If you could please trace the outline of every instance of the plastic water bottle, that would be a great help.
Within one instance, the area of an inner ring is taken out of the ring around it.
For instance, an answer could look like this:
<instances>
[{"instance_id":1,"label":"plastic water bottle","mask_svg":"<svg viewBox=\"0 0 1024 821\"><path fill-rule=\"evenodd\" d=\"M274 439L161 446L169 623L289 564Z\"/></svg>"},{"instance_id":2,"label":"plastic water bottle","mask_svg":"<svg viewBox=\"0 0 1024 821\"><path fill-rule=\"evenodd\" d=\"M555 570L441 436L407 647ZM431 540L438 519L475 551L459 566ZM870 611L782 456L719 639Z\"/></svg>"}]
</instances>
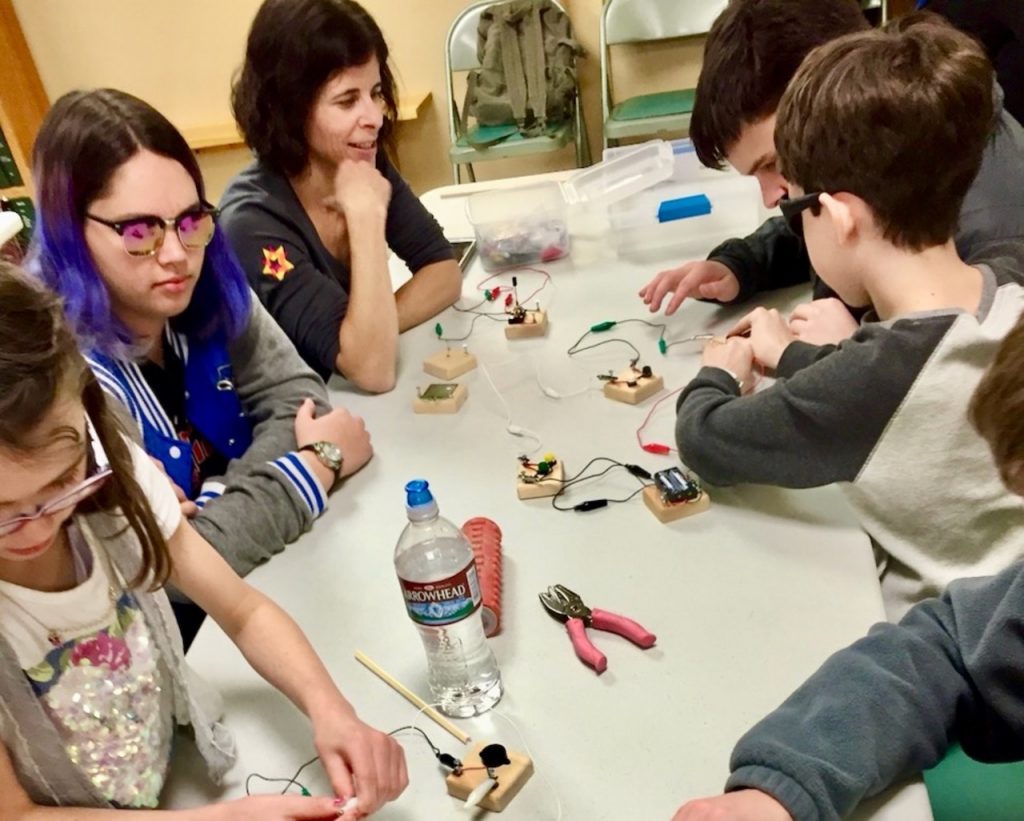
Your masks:
<instances>
[{"instance_id":1,"label":"plastic water bottle","mask_svg":"<svg viewBox=\"0 0 1024 821\"><path fill-rule=\"evenodd\" d=\"M409 522L401 534L394 553L394 562L409 616L418 627L428 660L429 684L434 700L447 715L465 717L484 713L498 703L502 694L500 671L485 637L480 612L481 594L471 547L459 529L451 522L439 516L438 508L426 480L412 480L406 486L406 506Z\"/></svg>"}]
</instances>

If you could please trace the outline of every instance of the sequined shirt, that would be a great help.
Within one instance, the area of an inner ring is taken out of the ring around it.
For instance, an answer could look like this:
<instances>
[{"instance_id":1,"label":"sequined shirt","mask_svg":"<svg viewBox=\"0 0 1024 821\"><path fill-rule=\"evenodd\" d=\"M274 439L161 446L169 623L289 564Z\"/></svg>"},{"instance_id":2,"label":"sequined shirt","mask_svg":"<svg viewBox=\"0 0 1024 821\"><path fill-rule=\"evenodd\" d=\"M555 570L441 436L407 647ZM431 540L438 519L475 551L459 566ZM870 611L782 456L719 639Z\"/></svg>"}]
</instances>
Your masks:
<instances>
[{"instance_id":1,"label":"sequined shirt","mask_svg":"<svg viewBox=\"0 0 1024 821\"><path fill-rule=\"evenodd\" d=\"M175 720L170 676L134 595L125 590L100 548L94 549L73 523L67 530L75 563L76 585L67 591L43 592L0 581L0 625L45 713L51 719L71 761L83 772L104 799L119 807L156 807L168 768ZM167 483L157 474L168 492L170 501L159 486L153 509L162 531L169 537L180 522L180 512ZM51 631L59 635L59 642L51 642Z\"/></svg>"}]
</instances>

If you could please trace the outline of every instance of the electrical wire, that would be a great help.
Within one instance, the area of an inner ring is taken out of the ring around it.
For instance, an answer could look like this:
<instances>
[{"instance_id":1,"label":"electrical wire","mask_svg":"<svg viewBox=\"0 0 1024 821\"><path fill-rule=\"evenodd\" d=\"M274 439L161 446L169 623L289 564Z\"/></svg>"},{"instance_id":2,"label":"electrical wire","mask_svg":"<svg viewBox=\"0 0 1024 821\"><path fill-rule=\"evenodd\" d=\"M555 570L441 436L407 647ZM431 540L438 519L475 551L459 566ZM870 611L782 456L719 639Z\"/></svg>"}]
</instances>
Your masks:
<instances>
[{"instance_id":1,"label":"electrical wire","mask_svg":"<svg viewBox=\"0 0 1024 821\"><path fill-rule=\"evenodd\" d=\"M554 509L563 512L575 511L581 513L615 504L628 502L641 492L650 482L651 474L643 468L637 465L623 463L609 457L594 457L578 472L573 476L562 480L561 486L551 498L551 504ZM623 498L601 498L588 500L568 507L558 505L558 500L567 491L579 483L602 477L617 468L623 468L639 481L641 486L633 493ZM610 462L603 470L587 475L587 471L597 462Z\"/></svg>"},{"instance_id":2,"label":"electrical wire","mask_svg":"<svg viewBox=\"0 0 1024 821\"><path fill-rule=\"evenodd\" d=\"M571 357L578 353L596 348L604 345L616 343L626 345L635 353L630 365L635 365L641 360L641 354L637 347L630 341L620 337L605 340L581 347L581 343L591 334L602 333L620 325L631 323L638 323L659 330L658 345L660 352L664 354L667 349L664 337L667 327L665 323L657 323L642 319L633 318L621 320L607 320L593 324L588 329L567 351L567 355Z\"/></svg>"},{"instance_id":3,"label":"electrical wire","mask_svg":"<svg viewBox=\"0 0 1024 821\"><path fill-rule=\"evenodd\" d=\"M477 284L477 291L491 291L492 299L496 299L501 293L513 293L513 286L498 285L495 290L483 287L489 282L499 276L516 274L524 271L539 274L544 278L540 286L527 296L517 300L520 304L530 303L551 281L550 274L545 270L531 266L520 266L515 268L503 270L487 277Z\"/></svg>"},{"instance_id":4,"label":"electrical wire","mask_svg":"<svg viewBox=\"0 0 1024 821\"><path fill-rule=\"evenodd\" d=\"M506 419L506 432L513 436L522 438L524 437L534 440L536 444L528 453L533 453L540 449L542 442L541 438L537 434L530 430L513 423L511 411L508 404L503 395L498 389L488 369L484 363L480 360L479 366L484 375L486 380L501 403L505 413Z\"/></svg>"},{"instance_id":5,"label":"electrical wire","mask_svg":"<svg viewBox=\"0 0 1024 821\"><path fill-rule=\"evenodd\" d=\"M659 455L665 455L678 452L676 448L657 442L646 443L643 441L642 434L656 410L664 401L681 392L684 386L682 386L660 397L652 406L636 432L636 439L641 449L648 453Z\"/></svg>"}]
</instances>

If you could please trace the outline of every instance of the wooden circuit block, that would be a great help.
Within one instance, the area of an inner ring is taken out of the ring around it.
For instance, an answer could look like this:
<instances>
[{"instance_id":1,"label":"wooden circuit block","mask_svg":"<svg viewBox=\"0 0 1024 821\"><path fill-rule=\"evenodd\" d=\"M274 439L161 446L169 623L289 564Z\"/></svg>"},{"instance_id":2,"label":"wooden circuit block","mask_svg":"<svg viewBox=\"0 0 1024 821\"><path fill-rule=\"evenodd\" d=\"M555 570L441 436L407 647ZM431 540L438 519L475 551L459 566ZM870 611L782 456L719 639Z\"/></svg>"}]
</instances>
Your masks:
<instances>
[{"instance_id":1,"label":"wooden circuit block","mask_svg":"<svg viewBox=\"0 0 1024 821\"><path fill-rule=\"evenodd\" d=\"M664 382L661 376L653 374L649 377L642 377L635 370L627 369L619 374L616 378L616 382L605 382L603 388L604 394L607 398L630 404L638 404L663 390ZM627 382L636 382L635 386L629 386Z\"/></svg>"},{"instance_id":2,"label":"wooden circuit block","mask_svg":"<svg viewBox=\"0 0 1024 821\"><path fill-rule=\"evenodd\" d=\"M509 749L506 753L511 763L495 769L498 785L478 804L480 808L495 812L502 812L534 773L533 761L525 755ZM465 769L460 777L450 773L445 779L449 794L464 802L470 794L488 775L486 769ZM486 745L478 744L463 760L464 768L481 767L479 752Z\"/></svg>"},{"instance_id":3,"label":"wooden circuit block","mask_svg":"<svg viewBox=\"0 0 1024 821\"><path fill-rule=\"evenodd\" d=\"M508 339L516 339L534 337L542 337L547 334L548 326L547 312L543 310L527 310L524 322L506 325L505 334Z\"/></svg>"},{"instance_id":4,"label":"wooden circuit block","mask_svg":"<svg viewBox=\"0 0 1024 821\"><path fill-rule=\"evenodd\" d=\"M434 383L421 391L413 403L413 409L415 413L424 414L450 414L457 413L468 397L468 390L462 383L446 384Z\"/></svg>"},{"instance_id":5,"label":"wooden circuit block","mask_svg":"<svg viewBox=\"0 0 1024 821\"><path fill-rule=\"evenodd\" d=\"M423 367L425 372L443 380L450 381L477 367L477 358L463 348L455 349L447 348L424 360Z\"/></svg>"},{"instance_id":6,"label":"wooden circuit block","mask_svg":"<svg viewBox=\"0 0 1024 821\"><path fill-rule=\"evenodd\" d=\"M664 502L657 488L653 485L649 485L644 490L642 494L645 504L661 523L668 523L708 510L710 506L710 497L706 491L702 491L700 497L690 502L681 502L668 504Z\"/></svg>"},{"instance_id":7,"label":"wooden circuit block","mask_svg":"<svg viewBox=\"0 0 1024 821\"><path fill-rule=\"evenodd\" d=\"M549 473L538 481L525 481L523 476L531 477L537 475L536 469L520 464L518 473L519 477L517 484L517 494L519 499L523 500L553 497L564 484L564 468L561 461L557 461Z\"/></svg>"}]
</instances>

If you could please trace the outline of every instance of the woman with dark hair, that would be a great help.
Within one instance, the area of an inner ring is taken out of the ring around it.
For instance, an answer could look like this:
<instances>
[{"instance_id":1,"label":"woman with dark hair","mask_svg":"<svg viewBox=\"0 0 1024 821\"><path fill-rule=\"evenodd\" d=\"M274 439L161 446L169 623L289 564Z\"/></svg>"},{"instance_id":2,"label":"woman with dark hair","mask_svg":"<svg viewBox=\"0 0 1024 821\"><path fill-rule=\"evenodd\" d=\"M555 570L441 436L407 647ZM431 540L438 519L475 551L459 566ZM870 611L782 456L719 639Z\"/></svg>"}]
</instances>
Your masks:
<instances>
[{"instance_id":1,"label":"woman with dark hair","mask_svg":"<svg viewBox=\"0 0 1024 821\"><path fill-rule=\"evenodd\" d=\"M219 720L218 698L188 667L163 587L170 581L206 608L260 674L290 698L309 718L336 797L254 796L185 812L194 821L268 820L336 817L355 791L359 818L400 795L407 781L403 752L394 739L362 723L338 689L297 625L277 606L234 574L221 557L185 521L168 483L144 452L124 436L98 379L79 352L58 298L8 265L0 264L0 473L5 479L0 495L0 819L117 819L127 810L157 807L173 754L177 726L188 727L210 775L219 780L236 760L233 740Z\"/></svg>"},{"instance_id":2,"label":"woman with dark hair","mask_svg":"<svg viewBox=\"0 0 1024 821\"><path fill-rule=\"evenodd\" d=\"M297 538L323 512L327 493L339 477L354 472L368 460L372 449L362 420L341 409L330 410L323 382L301 362L289 341L256 301L207 201L197 161L179 132L147 103L121 91L70 92L58 100L45 118L34 147L34 172L37 185L37 223L28 263L31 270L62 297L69 321L101 385L124 405L140 432L147 451L169 474L197 530L243 575Z\"/></svg>"},{"instance_id":3,"label":"woman with dark hair","mask_svg":"<svg viewBox=\"0 0 1024 821\"><path fill-rule=\"evenodd\" d=\"M439 227L395 169L384 150L396 118L395 82L388 66L388 50L381 31L369 14L354 0L264 0L249 32L245 61L234 86L232 99L236 120L257 160L232 181L221 200L222 222L255 291L310 366L326 379L335 370L361 389L377 393L391 390L395 381L398 334L430 318L454 302L461 292L461 272ZM393 293L388 269L388 247L406 262L414 277Z\"/></svg>"}]
</instances>

